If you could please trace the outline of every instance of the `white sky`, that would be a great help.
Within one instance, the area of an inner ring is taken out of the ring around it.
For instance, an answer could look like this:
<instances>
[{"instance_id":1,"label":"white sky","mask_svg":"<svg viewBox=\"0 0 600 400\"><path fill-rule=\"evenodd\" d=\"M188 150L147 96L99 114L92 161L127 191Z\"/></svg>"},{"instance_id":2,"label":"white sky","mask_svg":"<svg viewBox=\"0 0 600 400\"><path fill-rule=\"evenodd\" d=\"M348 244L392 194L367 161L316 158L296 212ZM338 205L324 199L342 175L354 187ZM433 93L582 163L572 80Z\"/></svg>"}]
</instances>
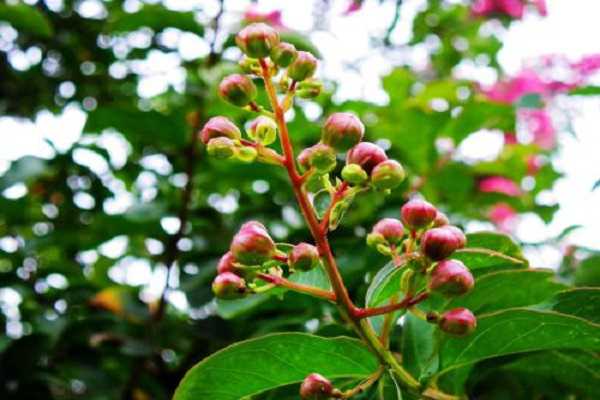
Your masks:
<instances>
[{"instance_id":1,"label":"white sky","mask_svg":"<svg viewBox=\"0 0 600 400\"><path fill-rule=\"evenodd\" d=\"M576 137L562 131L560 135L561 150L554 163L566 175L545 198L559 201L561 208L550 226L546 226L534 216L525 216L516 233L524 241L538 241L555 235L571 224L582 224L584 228L572 233L568 239L572 243L600 249L600 191L590 192L594 182L600 178L600 164L597 153L600 148L600 99L590 98L583 100L565 99L566 106L574 111L573 125L575 129ZM379 77L389 71L393 60L373 49L370 42L370 35L384 31L393 15L393 4L379 5L377 0L367 0L363 10L351 16L341 16L348 0L333 1L335 11L328 21L317 21L323 30L312 33L312 38L323 54L326 62L321 67L322 75L342 82L338 95L339 99L360 97L382 102L386 97L379 85ZM525 60L548 54L564 54L573 59L592 53L600 53L600 23L600 1L588 0L548 0L549 14L545 19L530 13L525 19L514 24L504 38L505 45L500 55L501 64L509 72L517 72ZM50 157L53 151L43 140L49 140L60 150L67 149L79 138L86 115L76 107L69 107L60 117L41 112L34 123L0 117L0 173L7 168L10 161L27 154ZM306 32L313 26L315 1L288 1L264 0L259 3L266 10L282 8L284 25ZM148 77L140 86L140 92L149 96L164 89L165 77L176 86L178 77L172 58L154 54L151 67L146 68ZM181 55L185 58L198 57L207 51L206 45L189 35L175 40ZM555 248L528 254L541 266L554 266L560 257ZM247 8L248 1L229 0L225 2L230 12L224 22L226 26L235 24L240 13ZM216 2L205 0L165 0L166 4L185 9L199 3L209 13L216 9ZM417 11L424 0L406 0L402 8L401 21L408 21ZM401 22L392 37L397 43L405 43L409 38L410 24ZM422 65L423 56L418 51L408 56L413 65ZM479 78L489 81L491 75L482 73ZM137 0L129 1L134 6Z\"/></svg>"}]
</instances>

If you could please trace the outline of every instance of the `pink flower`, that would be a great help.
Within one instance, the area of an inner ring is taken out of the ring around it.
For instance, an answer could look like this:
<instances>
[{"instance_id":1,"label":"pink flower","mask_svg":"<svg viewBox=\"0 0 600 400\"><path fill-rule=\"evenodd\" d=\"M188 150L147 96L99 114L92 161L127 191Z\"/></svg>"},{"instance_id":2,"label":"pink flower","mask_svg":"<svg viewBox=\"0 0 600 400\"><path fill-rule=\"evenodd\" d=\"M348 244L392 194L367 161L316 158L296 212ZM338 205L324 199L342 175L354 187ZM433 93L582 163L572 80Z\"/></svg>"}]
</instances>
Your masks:
<instances>
[{"instance_id":1,"label":"pink flower","mask_svg":"<svg viewBox=\"0 0 600 400\"><path fill-rule=\"evenodd\" d=\"M516 136L514 132L505 132L504 135L504 141L505 145L513 145L518 143Z\"/></svg>"},{"instance_id":2,"label":"pink flower","mask_svg":"<svg viewBox=\"0 0 600 400\"><path fill-rule=\"evenodd\" d=\"M529 130L533 136L533 142L543 149L550 149L554 147L556 143L556 132L550 116L547 111L540 109L522 109L519 113L524 120Z\"/></svg>"},{"instance_id":3,"label":"pink flower","mask_svg":"<svg viewBox=\"0 0 600 400\"><path fill-rule=\"evenodd\" d=\"M471 11L473 15L481 17L489 15L496 12L496 4L495 0L476 0L472 6Z\"/></svg>"},{"instance_id":4,"label":"pink flower","mask_svg":"<svg viewBox=\"0 0 600 400\"><path fill-rule=\"evenodd\" d=\"M537 9L539 14L543 16L547 16L548 13L547 8L546 0L532 0L532 2Z\"/></svg>"},{"instance_id":5,"label":"pink flower","mask_svg":"<svg viewBox=\"0 0 600 400\"><path fill-rule=\"evenodd\" d=\"M500 12L502 12L512 17L512 18L519 19L523 17L524 7L524 3L520 0L497 0L496 2Z\"/></svg>"},{"instance_id":6,"label":"pink flower","mask_svg":"<svg viewBox=\"0 0 600 400\"><path fill-rule=\"evenodd\" d=\"M266 23L270 25L275 28L282 29L286 29L286 28L282 21L282 14L280 10L275 10L268 12L263 12L258 9L255 5L251 5L246 11L243 18L245 22L249 23L262 22Z\"/></svg>"},{"instance_id":7,"label":"pink flower","mask_svg":"<svg viewBox=\"0 0 600 400\"><path fill-rule=\"evenodd\" d=\"M600 54L593 54L595 55L590 55L583 58L579 61L571 65L574 70L585 77L594 73L600 69Z\"/></svg>"},{"instance_id":8,"label":"pink flower","mask_svg":"<svg viewBox=\"0 0 600 400\"><path fill-rule=\"evenodd\" d=\"M505 14L513 18L521 19L523 15L524 7L522 0L476 0L471 9L471 11L475 16L484 17L493 14Z\"/></svg>"},{"instance_id":9,"label":"pink flower","mask_svg":"<svg viewBox=\"0 0 600 400\"><path fill-rule=\"evenodd\" d=\"M360 0L351 0L348 4L347 8L346 9L343 13L343 15L349 15L358 11L362 8L362 1Z\"/></svg>"},{"instance_id":10,"label":"pink flower","mask_svg":"<svg viewBox=\"0 0 600 400\"><path fill-rule=\"evenodd\" d=\"M517 214L511 206L506 203L498 203L493 206L489 213L489 218L500 230L505 232L509 232L513 231L515 227Z\"/></svg>"},{"instance_id":11,"label":"pink flower","mask_svg":"<svg viewBox=\"0 0 600 400\"><path fill-rule=\"evenodd\" d=\"M509 196L513 197L521 195L521 191L516 183L509 179L501 176L491 176L483 178L479 182L479 191L486 193L500 193Z\"/></svg>"}]
</instances>

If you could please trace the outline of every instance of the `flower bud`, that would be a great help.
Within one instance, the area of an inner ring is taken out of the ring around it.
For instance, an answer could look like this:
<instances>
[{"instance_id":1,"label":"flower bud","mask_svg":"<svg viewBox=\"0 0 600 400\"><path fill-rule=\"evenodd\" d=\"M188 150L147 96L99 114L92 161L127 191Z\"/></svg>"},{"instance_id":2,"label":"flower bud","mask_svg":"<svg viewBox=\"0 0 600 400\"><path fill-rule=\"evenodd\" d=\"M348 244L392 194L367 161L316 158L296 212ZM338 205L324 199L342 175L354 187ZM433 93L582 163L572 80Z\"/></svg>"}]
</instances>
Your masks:
<instances>
[{"instance_id":1,"label":"flower bud","mask_svg":"<svg viewBox=\"0 0 600 400\"><path fill-rule=\"evenodd\" d=\"M351 184L356 184L356 185L360 184L364 182L369 178L366 172L360 165L356 164L347 164L342 170L341 175L343 179Z\"/></svg>"},{"instance_id":2,"label":"flower bud","mask_svg":"<svg viewBox=\"0 0 600 400\"><path fill-rule=\"evenodd\" d=\"M263 58L269 56L271 49L275 47L279 42L279 35L275 29L264 23L253 23L242 29L236 36L235 40L237 45L247 56L255 58Z\"/></svg>"},{"instance_id":3,"label":"flower bud","mask_svg":"<svg viewBox=\"0 0 600 400\"><path fill-rule=\"evenodd\" d=\"M237 159L243 162L249 163L255 161L258 155L258 154L257 150L253 147L249 146L245 146L235 149L237 150L236 155Z\"/></svg>"},{"instance_id":4,"label":"flower bud","mask_svg":"<svg viewBox=\"0 0 600 400\"><path fill-rule=\"evenodd\" d=\"M242 264L249 265L260 265L272 258L276 251L276 246L263 225L256 221L252 221L244 224L233 238L230 249L234 258Z\"/></svg>"},{"instance_id":5,"label":"flower bud","mask_svg":"<svg viewBox=\"0 0 600 400\"><path fill-rule=\"evenodd\" d=\"M378 164L373 170L371 176L372 183L376 189L380 190L393 189L399 186L405 178L405 172L401 164L394 160L387 160Z\"/></svg>"},{"instance_id":6,"label":"flower bud","mask_svg":"<svg viewBox=\"0 0 600 400\"><path fill-rule=\"evenodd\" d=\"M313 79L308 79L297 84L296 93L298 97L305 99L311 99L315 98L320 95L323 89L323 82Z\"/></svg>"},{"instance_id":7,"label":"flower bud","mask_svg":"<svg viewBox=\"0 0 600 400\"><path fill-rule=\"evenodd\" d=\"M431 204L423 200L416 199L408 202L401 209L401 215L403 223L411 229L419 229L428 226L435 218L437 214L436 208Z\"/></svg>"},{"instance_id":8,"label":"flower bud","mask_svg":"<svg viewBox=\"0 0 600 400\"><path fill-rule=\"evenodd\" d=\"M371 233L377 235L381 235L388 244L392 244L396 245L400 243L404 236L404 227L400 220L392 218L384 218L375 224L373 228Z\"/></svg>"},{"instance_id":9,"label":"flower bud","mask_svg":"<svg viewBox=\"0 0 600 400\"><path fill-rule=\"evenodd\" d=\"M375 144L368 142L361 142L349 150L347 154L346 161L347 164L359 164L369 175L374 167L387 159L387 157L384 150Z\"/></svg>"},{"instance_id":10,"label":"flower bud","mask_svg":"<svg viewBox=\"0 0 600 400\"><path fill-rule=\"evenodd\" d=\"M271 49L270 56L274 63L283 68L288 67L296 58L298 53L294 45L286 42L282 42L277 45Z\"/></svg>"},{"instance_id":11,"label":"flower bud","mask_svg":"<svg viewBox=\"0 0 600 400\"><path fill-rule=\"evenodd\" d=\"M203 143L206 144L213 138L224 137L234 140L238 140L242 137L240 131L236 125L226 117L218 116L209 119L200 132L200 138Z\"/></svg>"},{"instance_id":12,"label":"flower bud","mask_svg":"<svg viewBox=\"0 0 600 400\"><path fill-rule=\"evenodd\" d=\"M312 269L318 265L319 261L319 254L318 249L314 246L307 243L300 243L295 245L292 250L288 257L288 263L290 267L295 270L303 271L307 271Z\"/></svg>"},{"instance_id":13,"label":"flower bud","mask_svg":"<svg viewBox=\"0 0 600 400\"><path fill-rule=\"evenodd\" d=\"M465 241L464 234L456 227L445 226L443 227L431 229L425 232L421 239L421 249L426 256L435 261L443 260L449 256L455 251L465 246Z\"/></svg>"},{"instance_id":14,"label":"flower bud","mask_svg":"<svg viewBox=\"0 0 600 400\"><path fill-rule=\"evenodd\" d=\"M273 143L276 139L277 135L277 126L274 120L266 116L258 116L250 125L248 132L248 136L254 141L263 145L269 145Z\"/></svg>"},{"instance_id":15,"label":"flower bud","mask_svg":"<svg viewBox=\"0 0 600 400\"><path fill-rule=\"evenodd\" d=\"M207 145L207 151L209 155L218 159L229 159L234 155L235 151L235 143L231 139L224 137L218 137L210 140Z\"/></svg>"},{"instance_id":16,"label":"flower bud","mask_svg":"<svg viewBox=\"0 0 600 400\"><path fill-rule=\"evenodd\" d=\"M435 218L433 222L433 226L436 227L440 227L445 226L449 224L449 221L446 215L438 210Z\"/></svg>"},{"instance_id":17,"label":"flower bud","mask_svg":"<svg viewBox=\"0 0 600 400\"><path fill-rule=\"evenodd\" d=\"M301 385L300 390L300 395L303 400L324 400L329 399L332 395L334 389L330 381L321 375L316 373L312 373L305 378Z\"/></svg>"},{"instance_id":18,"label":"flower bud","mask_svg":"<svg viewBox=\"0 0 600 400\"><path fill-rule=\"evenodd\" d=\"M223 99L236 106L243 107L247 105L255 99L257 94L257 89L251 79L244 75L238 74L233 74L224 78L219 85L219 93Z\"/></svg>"},{"instance_id":19,"label":"flower bud","mask_svg":"<svg viewBox=\"0 0 600 400\"><path fill-rule=\"evenodd\" d=\"M325 122L322 131L322 142L340 151L345 151L356 145L361 141L364 134L364 126L360 120L354 114L345 112L339 112L329 116Z\"/></svg>"},{"instance_id":20,"label":"flower bud","mask_svg":"<svg viewBox=\"0 0 600 400\"><path fill-rule=\"evenodd\" d=\"M244 56L238 63L238 64L244 73L257 75L260 73L261 69L260 70L260 65L257 59Z\"/></svg>"},{"instance_id":21,"label":"flower bud","mask_svg":"<svg viewBox=\"0 0 600 400\"><path fill-rule=\"evenodd\" d=\"M217 275L212 284L212 290L216 297L223 299L234 299L242 297L246 292L246 285L244 279L230 272L225 272Z\"/></svg>"},{"instance_id":22,"label":"flower bud","mask_svg":"<svg viewBox=\"0 0 600 400\"><path fill-rule=\"evenodd\" d=\"M296 59L289 65L287 72L289 77L295 81L302 81L313 76L316 70L317 66L317 60L311 53L304 51L298 51Z\"/></svg>"},{"instance_id":23,"label":"flower bud","mask_svg":"<svg viewBox=\"0 0 600 400\"><path fill-rule=\"evenodd\" d=\"M336 165L336 154L334 149L327 145L320 143L314 145L303 150L298 157L298 161L302 168L306 170L313 167L319 172L326 173L334 169Z\"/></svg>"},{"instance_id":24,"label":"flower bud","mask_svg":"<svg viewBox=\"0 0 600 400\"><path fill-rule=\"evenodd\" d=\"M471 273L461 261L455 260L443 260L438 263L433 270L431 276L429 283L429 289L432 291L436 291L448 295L461 295L466 293L472 289L474 285L474 279Z\"/></svg>"},{"instance_id":25,"label":"flower bud","mask_svg":"<svg viewBox=\"0 0 600 400\"><path fill-rule=\"evenodd\" d=\"M476 318L471 311L465 308L457 308L446 312L439 318L438 324L441 330L447 333L459 336L467 335L471 333L475 330L477 323Z\"/></svg>"},{"instance_id":26,"label":"flower bud","mask_svg":"<svg viewBox=\"0 0 600 400\"><path fill-rule=\"evenodd\" d=\"M227 272L235 273L235 268L234 264L236 261L231 251L228 251L221 257L217 265L217 273L220 274Z\"/></svg>"}]
</instances>

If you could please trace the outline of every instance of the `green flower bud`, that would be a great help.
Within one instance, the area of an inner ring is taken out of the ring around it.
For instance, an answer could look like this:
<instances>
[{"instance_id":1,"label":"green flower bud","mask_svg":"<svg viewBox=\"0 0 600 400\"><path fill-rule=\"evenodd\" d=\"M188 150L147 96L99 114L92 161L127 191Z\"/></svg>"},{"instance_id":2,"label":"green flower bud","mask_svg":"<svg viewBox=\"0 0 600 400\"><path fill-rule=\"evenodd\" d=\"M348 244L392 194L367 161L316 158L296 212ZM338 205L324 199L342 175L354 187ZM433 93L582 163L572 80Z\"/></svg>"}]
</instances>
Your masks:
<instances>
[{"instance_id":1,"label":"green flower bud","mask_svg":"<svg viewBox=\"0 0 600 400\"><path fill-rule=\"evenodd\" d=\"M367 235L367 237L366 241L368 246L371 247L375 248L380 245L385 245L386 241L384 236L380 233L372 232Z\"/></svg>"},{"instance_id":2,"label":"green flower bud","mask_svg":"<svg viewBox=\"0 0 600 400\"><path fill-rule=\"evenodd\" d=\"M277 135L277 126L274 120L268 117L264 116L258 116L250 125L248 131L248 136L253 140L258 143L265 145L269 145L273 143L276 139Z\"/></svg>"},{"instance_id":3,"label":"green flower bud","mask_svg":"<svg viewBox=\"0 0 600 400\"><path fill-rule=\"evenodd\" d=\"M363 183L368 180L368 176L366 172L360 165L356 164L347 164L342 170L341 175L343 179L351 184L358 185Z\"/></svg>"},{"instance_id":4,"label":"green flower bud","mask_svg":"<svg viewBox=\"0 0 600 400\"><path fill-rule=\"evenodd\" d=\"M305 149L299 154L298 161L303 169L306 170L313 166L318 172L323 173L329 172L335 168L337 160L335 150L329 146L321 143L317 144Z\"/></svg>"},{"instance_id":5,"label":"green flower bud","mask_svg":"<svg viewBox=\"0 0 600 400\"><path fill-rule=\"evenodd\" d=\"M209 155L214 157L218 159L227 159L231 158L234 154L236 145L232 140L226 137L218 137L210 140L207 145L207 151Z\"/></svg>"},{"instance_id":6,"label":"green flower bud","mask_svg":"<svg viewBox=\"0 0 600 400\"><path fill-rule=\"evenodd\" d=\"M393 189L400 185L405 178L405 172L401 164L394 160L388 160L378 164L373 170L371 177L374 187L379 190Z\"/></svg>"},{"instance_id":7,"label":"green flower bud","mask_svg":"<svg viewBox=\"0 0 600 400\"><path fill-rule=\"evenodd\" d=\"M275 29L264 23L253 23L241 30L236 36L236 44L244 53L250 57L257 58L263 58L269 56L271 49L275 47L279 42L279 35Z\"/></svg>"},{"instance_id":8,"label":"green flower bud","mask_svg":"<svg viewBox=\"0 0 600 400\"><path fill-rule=\"evenodd\" d=\"M243 107L247 105L255 99L257 95L257 89L251 79L244 75L238 74L234 74L228 76L223 79L219 86L219 93L223 99L232 104L241 107Z\"/></svg>"},{"instance_id":9,"label":"green flower bud","mask_svg":"<svg viewBox=\"0 0 600 400\"><path fill-rule=\"evenodd\" d=\"M303 51L299 51L296 58L289 66L287 71L290 78L296 81L302 81L313 76L316 70L317 66L317 60L311 53Z\"/></svg>"},{"instance_id":10,"label":"green flower bud","mask_svg":"<svg viewBox=\"0 0 600 400\"><path fill-rule=\"evenodd\" d=\"M253 147L249 146L238 147L237 150L236 155L237 159L243 162L249 163L255 161L258 155L258 154L257 150Z\"/></svg>"},{"instance_id":11,"label":"green flower bud","mask_svg":"<svg viewBox=\"0 0 600 400\"><path fill-rule=\"evenodd\" d=\"M296 91L297 96L304 99L311 99L315 98L320 95L323 89L323 85L322 82L314 79L309 79L298 83Z\"/></svg>"},{"instance_id":12,"label":"green flower bud","mask_svg":"<svg viewBox=\"0 0 600 400\"><path fill-rule=\"evenodd\" d=\"M283 68L287 67L296 59L297 55L297 51L294 45L286 42L282 42L272 48L270 56L274 63Z\"/></svg>"}]
</instances>

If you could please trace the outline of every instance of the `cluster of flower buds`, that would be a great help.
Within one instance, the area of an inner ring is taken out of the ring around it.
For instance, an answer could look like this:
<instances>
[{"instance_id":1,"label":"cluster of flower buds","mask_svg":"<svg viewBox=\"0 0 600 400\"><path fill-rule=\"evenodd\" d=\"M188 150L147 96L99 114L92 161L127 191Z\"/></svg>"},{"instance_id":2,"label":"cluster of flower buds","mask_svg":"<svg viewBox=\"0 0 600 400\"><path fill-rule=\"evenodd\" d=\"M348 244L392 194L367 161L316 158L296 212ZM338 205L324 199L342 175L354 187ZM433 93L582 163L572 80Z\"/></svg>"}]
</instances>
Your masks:
<instances>
[{"instance_id":1,"label":"cluster of flower buds","mask_svg":"<svg viewBox=\"0 0 600 400\"><path fill-rule=\"evenodd\" d=\"M311 270L320 264L320 256L316 247L307 243L301 243L292 247L288 254L279 250L264 225L257 221L249 221L242 226L232 239L228 252L223 255L217 265L217 275L213 282L212 288L216 297L224 299L235 299L251 293L255 286L256 273L275 269L278 276L283 272L279 265L286 263L290 272Z\"/></svg>"},{"instance_id":2,"label":"cluster of flower buds","mask_svg":"<svg viewBox=\"0 0 600 400\"><path fill-rule=\"evenodd\" d=\"M426 275L428 291L439 293L446 296L460 296L470 291L474 285L474 279L468 268L461 261L449 258L453 253L466 245L466 238L464 234L459 228L449 225L447 217L428 202L416 199L408 202L401 208L401 220L390 218L383 219L376 224L367 238L367 244L385 255L394 257L398 256L400 251L410 253L417 249L417 258L421 260L421 272ZM473 331L476 326L476 319L469 309L459 308L445 312L440 316L435 313L430 313L429 322L435 322L445 332L456 335L465 335Z\"/></svg>"}]
</instances>

